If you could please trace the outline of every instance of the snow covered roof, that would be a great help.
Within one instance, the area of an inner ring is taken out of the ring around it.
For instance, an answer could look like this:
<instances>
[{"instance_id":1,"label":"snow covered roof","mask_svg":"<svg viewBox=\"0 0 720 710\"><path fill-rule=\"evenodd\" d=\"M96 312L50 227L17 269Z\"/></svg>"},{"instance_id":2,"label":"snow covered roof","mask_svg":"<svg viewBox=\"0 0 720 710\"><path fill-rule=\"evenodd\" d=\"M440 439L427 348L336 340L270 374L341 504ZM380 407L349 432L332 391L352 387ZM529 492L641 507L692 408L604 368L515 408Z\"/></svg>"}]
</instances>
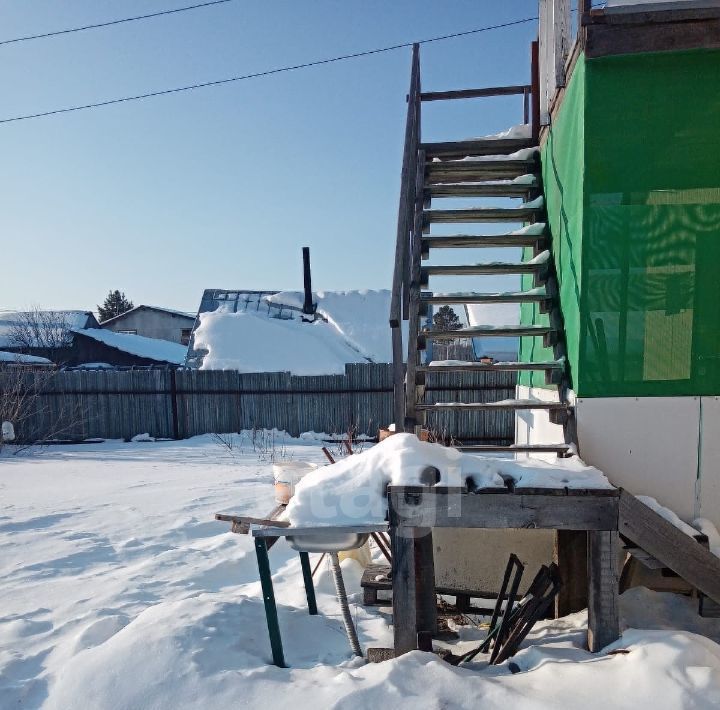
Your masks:
<instances>
[{"instance_id":1,"label":"snow covered roof","mask_svg":"<svg viewBox=\"0 0 720 710\"><path fill-rule=\"evenodd\" d=\"M178 343L136 335L120 333L104 329L93 328L89 329L78 329L73 332L91 338L108 346L126 353L160 362L180 365L185 363L187 352L187 347Z\"/></svg>"},{"instance_id":2,"label":"snow covered roof","mask_svg":"<svg viewBox=\"0 0 720 710\"><path fill-rule=\"evenodd\" d=\"M194 334L194 349L207 351L203 358L200 370L237 370L241 372L272 372L287 371L300 375L343 374L346 363L366 362L367 358L349 344L335 326L321 320L307 324L298 319L286 319L273 317L261 312L251 311L232 313L223 310L200 314L200 323Z\"/></svg>"},{"instance_id":3,"label":"snow covered roof","mask_svg":"<svg viewBox=\"0 0 720 710\"><path fill-rule=\"evenodd\" d=\"M295 374L320 374L343 373L345 364L356 362L390 362L392 358L388 321L390 294L389 290L319 291L313 293L313 300L317 305L318 322L310 324L301 322L304 293L299 291L234 291L206 290L201 303L199 320L195 327L188 362L203 369L234 369L245 372L289 371Z\"/></svg>"},{"instance_id":4,"label":"snow covered roof","mask_svg":"<svg viewBox=\"0 0 720 710\"><path fill-rule=\"evenodd\" d=\"M48 318L50 323L69 328L68 332L78 329L82 329L98 324L91 311L75 310L20 311L8 310L0 310L0 346L5 348L17 346L12 337L13 330L19 324L26 322L28 318L36 314L41 318ZM42 343L37 343L37 346L42 346Z\"/></svg>"},{"instance_id":5,"label":"snow covered roof","mask_svg":"<svg viewBox=\"0 0 720 710\"><path fill-rule=\"evenodd\" d=\"M102 322L102 326L105 326L126 317L131 314L141 310L152 310L162 312L181 317L191 319L195 319L195 313L186 312L168 308L149 305L141 304L125 312Z\"/></svg>"},{"instance_id":6,"label":"snow covered roof","mask_svg":"<svg viewBox=\"0 0 720 710\"><path fill-rule=\"evenodd\" d=\"M0 351L0 363L22 364L43 365L52 365L53 363L48 359L41 357L12 352Z\"/></svg>"}]
</instances>

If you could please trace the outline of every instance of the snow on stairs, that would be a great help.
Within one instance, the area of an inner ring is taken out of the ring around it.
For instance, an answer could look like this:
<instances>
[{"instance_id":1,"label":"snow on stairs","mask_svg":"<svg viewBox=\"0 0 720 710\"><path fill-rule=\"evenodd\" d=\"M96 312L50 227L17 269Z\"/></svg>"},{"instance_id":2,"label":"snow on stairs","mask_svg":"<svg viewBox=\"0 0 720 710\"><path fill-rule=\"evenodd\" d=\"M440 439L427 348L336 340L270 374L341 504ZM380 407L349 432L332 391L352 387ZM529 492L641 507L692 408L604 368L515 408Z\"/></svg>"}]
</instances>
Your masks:
<instances>
[{"instance_id":1,"label":"snow on stairs","mask_svg":"<svg viewBox=\"0 0 720 710\"><path fill-rule=\"evenodd\" d=\"M631 542L680 576L690 584L715 602L720 604L720 559L706 547L671 523L655 510L625 490L620 490L618 530L621 536Z\"/></svg>"},{"instance_id":2,"label":"snow on stairs","mask_svg":"<svg viewBox=\"0 0 720 710\"><path fill-rule=\"evenodd\" d=\"M466 141L421 144L418 156L424 163L418 171L416 191L423 196L415 216L419 229L419 249L413 250L410 267L414 282L421 289L414 300L411 296L411 308L417 308L416 318L410 317L411 327L417 323L417 333L411 337L407 373L406 420L418 428L424 424L426 412L459 411L503 411L546 410L554 423L565 424L573 411L561 395L566 389L564 337L546 225L538 152L529 139L522 138L489 138ZM424 398L426 377L441 372L488 372L493 370L521 372L534 371L544 373L546 383L558 385L557 401L509 399L499 402L445 402L425 403ZM480 337L542 337L544 346L554 348L553 361L489 363L449 361L421 364L421 354L431 341ZM538 303L541 312L550 313L550 325L477 325L448 330L421 326L421 320L434 305L502 304ZM533 275L534 289L497 293L477 291L469 292L433 293L429 282L435 277L519 275ZM420 260L429 260L436 249L530 247L535 257L527 261L506 261L469 264L421 264ZM520 198L524 201L518 206L497 206L450 209L430 208L434 199L468 197ZM564 442L533 445L496 446L492 445L462 446L463 450L483 452L524 452L570 454L573 448ZM433 224L473 224L530 223L515 231L493 234L491 230L460 234L431 234Z\"/></svg>"}]
</instances>

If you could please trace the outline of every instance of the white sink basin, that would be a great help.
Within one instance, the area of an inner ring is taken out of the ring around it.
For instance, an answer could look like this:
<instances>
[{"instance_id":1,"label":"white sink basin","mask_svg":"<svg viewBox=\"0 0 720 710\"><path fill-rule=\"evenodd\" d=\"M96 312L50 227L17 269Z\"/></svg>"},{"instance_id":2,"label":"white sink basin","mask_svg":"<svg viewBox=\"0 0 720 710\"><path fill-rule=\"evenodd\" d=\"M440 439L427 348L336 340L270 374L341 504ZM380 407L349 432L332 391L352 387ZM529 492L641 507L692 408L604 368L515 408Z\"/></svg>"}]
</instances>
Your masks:
<instances>
[{"instance_id":1,"label":"white sink basin","mask_svg":"<svg viewBox=\"0 0 720 710\"><path fill-rule=\"evenodd\" d=\"M320 533L308 533L292 536L288 535L286 538L291 547L296 550L302 552L336 552L359 548L368 540L369 533L364 533L332 531Z\"/></svg>"}]
</instances>

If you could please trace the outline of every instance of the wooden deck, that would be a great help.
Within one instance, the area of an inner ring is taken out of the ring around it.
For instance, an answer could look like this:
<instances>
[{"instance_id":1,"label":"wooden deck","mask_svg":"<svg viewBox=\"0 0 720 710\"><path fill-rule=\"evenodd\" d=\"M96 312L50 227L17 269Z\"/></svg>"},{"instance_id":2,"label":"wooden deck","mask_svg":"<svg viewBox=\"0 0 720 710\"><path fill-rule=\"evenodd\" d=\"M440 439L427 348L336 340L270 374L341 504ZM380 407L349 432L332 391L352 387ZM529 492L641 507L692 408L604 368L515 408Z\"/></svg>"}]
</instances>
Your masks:
<instances>
[{"instance_id":1,"label":"wooden deck","mask_svg":"<svg viewBox=\"0 0 720 710\"><path fill-rule=\"evenodd\" d=\"M530 489L500 492L496 489L480 489L472 493L463 488L415 487L390 487L388 492L391 531L394 542L393 597L394 644L397 655L416 649L431 650L431 640L436 624L432 527L549 529L586 531L588 538L588 647L596 652L619 637L618 584L616 568L620 491L616 489Z\"/></svg>"}]
</instances>

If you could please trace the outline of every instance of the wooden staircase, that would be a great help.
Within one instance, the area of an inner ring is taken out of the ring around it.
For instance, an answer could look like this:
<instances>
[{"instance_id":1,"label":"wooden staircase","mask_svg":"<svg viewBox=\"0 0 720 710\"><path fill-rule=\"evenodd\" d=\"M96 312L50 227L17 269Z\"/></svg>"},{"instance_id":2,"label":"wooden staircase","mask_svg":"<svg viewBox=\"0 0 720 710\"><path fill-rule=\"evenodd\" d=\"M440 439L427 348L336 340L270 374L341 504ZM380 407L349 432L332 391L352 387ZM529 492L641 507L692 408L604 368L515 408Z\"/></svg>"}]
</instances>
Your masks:
<instances>
[{"instance_id":1,"label":"wooden staircase","mask_svg":"<svg viewBox=\"0 0 720 710\"><path fill-rule=\"evenodd\" d=\"M397 429L418 432L424 426L427 412L545 410L555 424L566 424L573 412L566 399L567 383L564 336L550 242L547 230L537 140L537 116L534 121L534 137L486 138L453 142L421 142L421 102L521 93L525 99L525 124L529 124L529 98L532 86L426 93L420 91L419 50L415 45L408 105L391 313L395 382L395 420ZM539 372L558 390L553 402L514 399L479 403L425 401L426 379L431 372L488 372ZM545 347L553 348L553 359L534 362L428 362L428 345L434 341L481 337L529 337L541 339ZM550 325L475 325L443 331L427 324L434 305L508 304L534 303L550 316ZM440 249L531 248L533 256L527 260L486 261L479 263L435 264L431 261ZM567 434L564 441L533 445L491 446L486 445L460 446L464 450L491 452L557 453L562 456L572 453ZM532 275L532 289L497 293L483 289L483 278L501 275ZM468 197L521 199L520 205L445 209L439 200ZM477 288L470 292L437 293L431 288L435 277L477 276ZM433 233L433 226L441 224L479 225L457 234ZM522 229L506 229L497 234L484 225L526 224ZM408 348L403 347L400 320L408 320ZM534 99L534 115L538 104Z\"/></svg>"}]
</instances>

